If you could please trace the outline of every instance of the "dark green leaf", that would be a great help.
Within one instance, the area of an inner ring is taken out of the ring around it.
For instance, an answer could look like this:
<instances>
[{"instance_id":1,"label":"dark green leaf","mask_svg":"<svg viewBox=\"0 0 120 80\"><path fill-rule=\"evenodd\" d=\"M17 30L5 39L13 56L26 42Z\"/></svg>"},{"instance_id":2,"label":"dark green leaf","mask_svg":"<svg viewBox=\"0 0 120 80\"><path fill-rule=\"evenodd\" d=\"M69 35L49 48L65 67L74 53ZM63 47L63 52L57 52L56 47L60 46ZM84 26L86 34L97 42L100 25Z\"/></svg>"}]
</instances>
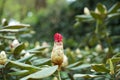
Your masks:
<instances>
[{"instance_id":1,"label":"dark green leaf","mask_svg":"<svg viewBox=\"0 0 120 80\"><path fill-rule=\"evenodd\" d=\"M92 11L91 14L93 18L97 20L101 20L101 16L98 14Z\"/></svg>"},{"instance_id":2,"label":"dark green leaf","mask_svg":"<svg viewBox=\"0 0 120 80\"><path fill-rule=\"evenodd\" d=\"M114 13L118 12L117 11L120 7L120 2L117 3L111 7L108 11L109 14Z\"/></svg>"},{"instance_id":3,"label":"dark green leaf","mask_svg":"<svg viewBox=\"0 0 120 80\"><path fill-rule=\"evenodd\" d=\"M44 69L29 75L20 79L21 80L34 79L39 79L47 77L53 74L58 68L58 66L51 66L53 67L45 68Z\"/></svg>"},{"instance_id":4,"label":"dark green leaf","mask_svg":"<svg viewBox=\"0 0 120 80\"><path fill-rule=\"evenodd\" d=\"M68 65L67 68L71 68L81 64L81 61L78 61L78 62Z\"/></svg>"}]
</instances>

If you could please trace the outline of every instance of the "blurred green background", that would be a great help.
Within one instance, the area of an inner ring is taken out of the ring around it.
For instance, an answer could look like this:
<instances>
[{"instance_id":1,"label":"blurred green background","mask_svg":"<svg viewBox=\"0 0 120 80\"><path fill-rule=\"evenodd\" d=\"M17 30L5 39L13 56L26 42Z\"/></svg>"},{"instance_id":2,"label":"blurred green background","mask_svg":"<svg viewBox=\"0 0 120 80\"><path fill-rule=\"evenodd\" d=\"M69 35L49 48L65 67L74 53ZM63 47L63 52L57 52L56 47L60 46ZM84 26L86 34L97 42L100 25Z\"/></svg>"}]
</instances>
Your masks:
<instances>
[{"instance_id":1,"label":"blurred green background","mask_svg":"<svg viewBox=\"0 0 120 80\"><path fill-rule=\"evenodd\" d=\"M86 36L94 29L93 25L92 25L88 23L82 23L77 27L74 26L75 22L75 16L78 15L83 14L84 12L84 7L88 7L90 10L94 10L97 4L97 3L101 3L105 5L107 8L108 9L114 4L120 1L118 0L0 0L0 20L2 20L2 18L6 18L9 22L14 23L14 22L17 23L17 22L30 24L32 27L32 28L34 31L32 35L26 35L24 39L30 42L40 41L41 42L46 41L50 43L53 42L53 37L54 33L59 32L64 36L64 39L65 47L69 47L73 49L76 47L82 47L86 45L87 45L90 47L94 46L98 43L91 44L90 41L90 36L86 41ZM120 18L116 18L118 19L110 20L108 27L109 32L110 30L110 36L115 35L120 35ZM114 40L112 44L117 45L115 46L120 46L120 42L117 37L117 39Z\"/></svg>"}]
</instances>

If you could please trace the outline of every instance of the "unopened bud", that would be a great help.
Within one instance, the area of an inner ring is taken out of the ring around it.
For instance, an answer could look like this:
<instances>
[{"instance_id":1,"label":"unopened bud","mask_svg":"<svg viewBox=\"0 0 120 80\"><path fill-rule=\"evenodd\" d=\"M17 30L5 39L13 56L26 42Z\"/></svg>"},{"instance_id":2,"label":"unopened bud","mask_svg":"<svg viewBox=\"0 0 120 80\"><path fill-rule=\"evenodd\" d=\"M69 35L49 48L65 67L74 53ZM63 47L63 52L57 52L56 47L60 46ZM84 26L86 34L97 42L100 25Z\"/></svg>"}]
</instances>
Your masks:
<instances>
[{"instance_id":1,"label":"unopened bud","mask_svg":"<svg viewBox=\"0 0 120 80\"><path fill-rule=\"evenodd\" d=\"M25 53L24 57L27 57L31 55L28 51L27 53Z\"/></svg>"},{"instance_id":2,"label":"unopened bud","mask_svg":"<svg viewBox=\"0 0 120 80\"><path fill-rule=\"evenodd\" d=\"M64 55L62 66L62 67L66 67L68 64L68 59L66 55Z\"/></svg>"},{"instance_id":3,"label":"unopened bud","mask_svg":"<svg viewBox=\"0 0 120 80\"><path fill-rule=\"evenodd\" d=\"M11 48L15 48L19 45L20 45L19 41L16 39L12 42L11 47Z\"/></svg>"},{"instance_id":4,"label":"unopened bud","mask_svg":"<svg viewBox=\"0 0 120 80\"><path fill-rule=\"evenodd\" d=\"M103 45L98 44L95 48L96 52L102 52L103 51L102 46Z\"/></svg>"},{"instance_id":5,"label":"unopened bud","mask_svg":"<svg viewBox=\"0 0 120 80\"><path fill-rule=\"evenodd\" d=\"M1 51L0 56L0 64L3 65L6 63L7 59L7 57L5 51Z\"/></svg>"},{"instance_id":6,"label":"unopened bud","mask_svg":"<svg viewBox=\"0 0 120 80\"><path fill-rule=\"evenodd\" d=\"M84 14L89 15L90 13L89 9L86 7L84 9Z\"/></svg>"}]
</instances>

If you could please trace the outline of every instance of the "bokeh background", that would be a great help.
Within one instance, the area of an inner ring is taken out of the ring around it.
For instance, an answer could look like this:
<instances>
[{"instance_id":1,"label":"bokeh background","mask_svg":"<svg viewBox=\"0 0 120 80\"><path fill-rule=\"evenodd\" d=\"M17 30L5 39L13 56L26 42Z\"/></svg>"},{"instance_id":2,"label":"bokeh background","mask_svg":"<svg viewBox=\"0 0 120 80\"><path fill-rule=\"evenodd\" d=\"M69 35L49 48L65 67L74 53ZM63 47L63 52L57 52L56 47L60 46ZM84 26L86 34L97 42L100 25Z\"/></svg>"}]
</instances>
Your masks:
<instances>
[{"instance_id":1,"label":"bokeh background","mask_svg":"<svg viewBox=\"0 0 120 80\"><path fill-rule=\"evenodd\" d=\"M14 23L22 23L29 24L32 26L32 30L34 31L32 35L26 34L28 35L24 35L24 39L30 42L33 42L37 41L41 42L46 41L49 43L53 42L53 37L54 33L58 32L62 34L64 37L64 39L65 47L69 47L73 49L76 47L82 47L86 45L90 46L89 47L97 45L95 44L89 44L89 40L86 41L85 36L86 38L87 33L91 32L94 28L93 25L92 25L88 23L83 23L77 27L74 26L75 22L75 16L77 15L84 14L84 7L88 7L89 9L94 11L97 4L97 3L101 3L105 5L107 8L108 9L114 4L120 1L118 0L0 0L0 20L3 20L1 19L6 18L9 22ZM116 18L118 19L111 20L109 26L108 25L108 30L112 31L111 35L120 35L120 18ZM118 46L120 45L119 43L120 43L118 39L116 40L112 43Z\"/></svg>"}]
</instances>

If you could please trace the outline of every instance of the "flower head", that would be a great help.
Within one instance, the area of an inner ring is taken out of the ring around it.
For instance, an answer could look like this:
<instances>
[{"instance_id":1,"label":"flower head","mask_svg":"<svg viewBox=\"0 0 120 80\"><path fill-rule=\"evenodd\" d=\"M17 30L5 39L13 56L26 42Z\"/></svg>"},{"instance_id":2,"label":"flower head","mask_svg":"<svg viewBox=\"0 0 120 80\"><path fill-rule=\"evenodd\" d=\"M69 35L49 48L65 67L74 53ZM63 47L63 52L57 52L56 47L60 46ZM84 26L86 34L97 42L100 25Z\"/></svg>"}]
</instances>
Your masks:
<instances>
[{"instance_id":1,"label":"flower head","mask_svg":"<svg viewBox=\"0 0 120 80\"><path fill-rule=\"evenodd\" d=\"M7 57L5 51L1 51L0 56L0 64L3 65L6 63L7 59Z\"/></svg>"},{"instance_id":2,"label":"flower head","mask_svg":"<svg viewBox=\"0 0 120 80\"><path fill-rule=\"evenodd\" d=\"M54 36L54 41L57 42L61 42L63 38L61 34L60 33L56 33Z\"/></svg>"}]
</instances>

